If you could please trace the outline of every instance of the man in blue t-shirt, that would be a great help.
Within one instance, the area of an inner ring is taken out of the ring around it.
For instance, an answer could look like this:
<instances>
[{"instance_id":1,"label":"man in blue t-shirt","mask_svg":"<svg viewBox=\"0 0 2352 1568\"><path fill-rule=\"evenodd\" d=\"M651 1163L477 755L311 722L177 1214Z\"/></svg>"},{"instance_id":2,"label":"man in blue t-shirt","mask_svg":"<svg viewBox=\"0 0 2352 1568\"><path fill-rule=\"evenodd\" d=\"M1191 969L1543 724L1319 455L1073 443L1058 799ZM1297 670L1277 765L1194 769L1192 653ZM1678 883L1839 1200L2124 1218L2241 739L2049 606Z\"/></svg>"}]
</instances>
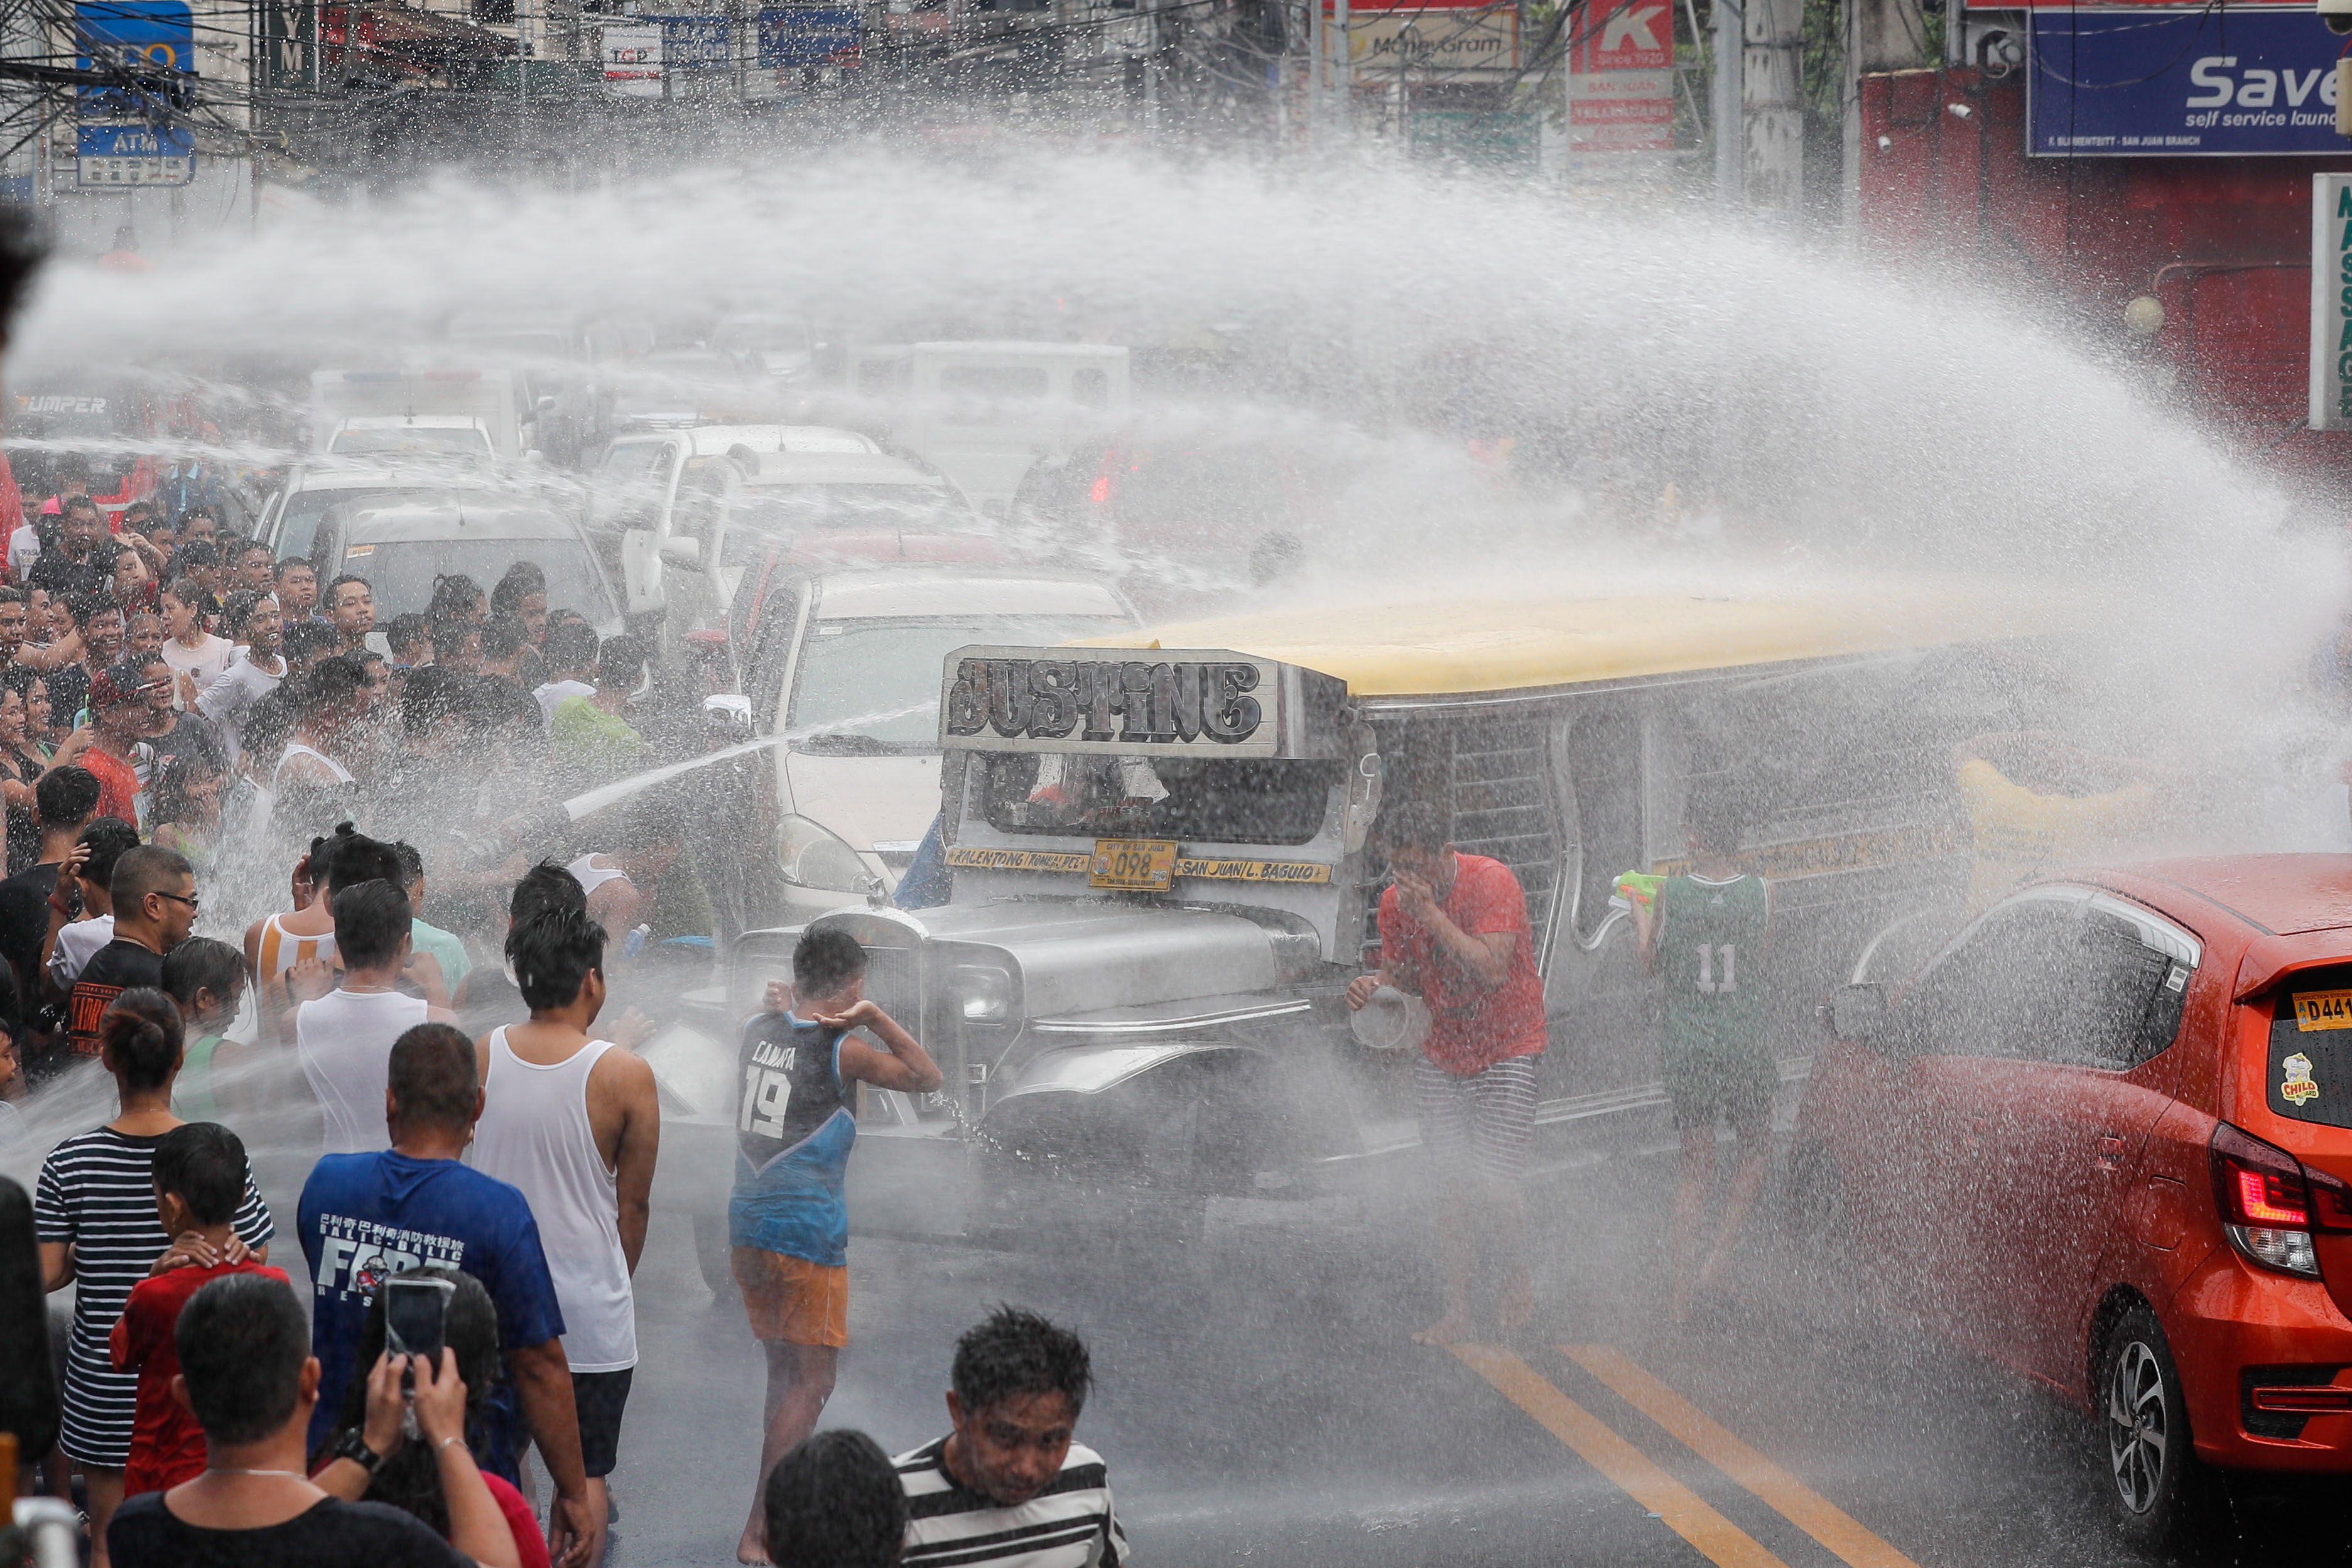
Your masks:
<instances>
[{"instance_id":1,"label":"man in blue t-shirt","mask_svg":"<svg viewBox=\"0 0 2352 1568\"><path fill-rule=\"evenodd\" d=\"M600 1558L606 1521L589 1510L571 1374L561 1340L564 1326L535 1221L521 1191L459 1163L483 1104L472 1042L448 1025L427 1022L400 1035L389 1056L388 1151L322 1156L299 1200L298 1230L314 1283L312 1349L321 1367L318 1408L309 1436L314 1455L326 1444L373 1469L376 1458L338 1428L358 1342L378 1282L404 1269L432 1263L458 1268L480 1280L496 1308L508 1380L491 1392L485 1466L513 1482L525 1433L516 1427L516 1407L542 1456L558 1492L551 1535L560 1568L579 1568Z\"/></svg>"}]
</instances>

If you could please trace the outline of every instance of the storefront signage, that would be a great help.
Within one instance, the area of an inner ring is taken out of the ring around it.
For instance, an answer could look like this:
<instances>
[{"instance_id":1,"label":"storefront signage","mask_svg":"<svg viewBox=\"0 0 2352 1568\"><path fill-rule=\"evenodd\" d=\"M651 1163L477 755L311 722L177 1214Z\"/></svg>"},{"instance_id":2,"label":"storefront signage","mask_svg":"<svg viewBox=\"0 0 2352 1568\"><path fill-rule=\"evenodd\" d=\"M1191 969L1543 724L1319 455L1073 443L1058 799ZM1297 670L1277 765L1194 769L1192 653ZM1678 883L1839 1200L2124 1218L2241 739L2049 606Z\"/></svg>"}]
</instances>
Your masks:
<instances>
[{"instance_id":1,"label":"storefront signage","mask_svg":"<svg viewBox=\"0 0 2352 1568\"><path fill-rule=\"evenodd\" d=\"M1420 88L1425 79L1516 70L1519 62L1517 12L1508 5L1480 8L1351 9L1348 33L1349 54L1359 88L1394 83L1401 70L1408 87Z\"/></svg>"},{"instance_id":2,"label":"storefront signage","mask_svg":"<svg viewBox=\"0 0 2352 1568\"><path fill-rule=\"evenodd\" d=\"M2343 154L2347 145L2335 132L2335 64L2344 44L2309 7L2251 8L2233 5L2168 11L2146 9L2035 11L2029 19L2029 152L2038 156L2217 156Z\"/></svg>"},{"instance_id":3,"label":"storefront signage","mask_svg":"<svg viewBox=\"0 0 2352 1568\"><path fill-rule=\"evenodd\" d=\"M852 68L860 64L862 16L857 8L807 6L761 10L758 16L758 64L764 69L825 66Z\"/></svg>"},{"instance_id":4,"label":"storefront signage","mask_svg":"<svg viewBox=\"0 0 2352 1568\"><path fill-rule=\"evenodd\" d=\"M192 131L169 125L84 123L77 126L77 184L82 188L187 185L194 180L195 156Z\"/></svg>"},{"instance_id":5,"label":"storefront signage","mask_svg":"<svg viewBox=\"0 0 2352 1568\"><path fill-rule=\"evenodd\" d=\"M1143 658L1040 657L1010 650L1000 658L971 649L952 663L942 705L942 742L951 748L1064 751L1095 747L1160 754L1269 755L1276 740L1270 707L1276 685L1275 668L1254 661L1177 654Z\"/></svg>"},{"instance_id":6,"label":"storefront signage","mask_svg":"<svg viewBox=\"0 0 2352 1568\"><path fill-rule=\"evenodd\" d=\"M2314 174L2311 283L2308 425L2315 430L2352 429L2352 173Z\"/></svg>"},{"instance_id":7,"label":"storefront signage","mask_svg":"<svg viewBox=\"0 0 2352 1568\"><path fill-rule=\"evenodd\" d=\"M724 69L733 65L731 44L732 24L726 16L640 15L640 22L658 25L662 32L662 63L665 68Z\"/></svg>"},{"instance_id":8,"label":"storefront signage","mask_svg":"<svg viewBox=\"0 0 2352 1568\"><path fill-rule=\"evenodd\" d=\"M621 96L659 98L663 91L663 29L657 26L607 26L601 30L604 78L609 89Z\"/></svg>"},{"instance_id":9,"label":"storefront signage","mask_svg":"<svg viewBox=\"0 0 2352 1568\"><path fill-rule=\"evenodd\" d=\"M1673 54L1674 15L1671 0L1597 0L1576 24L1577 35L1570 52L1569 110L1570 151L1576 155L1670 152L1675 148Z\"/></svg>"}]
</instances>

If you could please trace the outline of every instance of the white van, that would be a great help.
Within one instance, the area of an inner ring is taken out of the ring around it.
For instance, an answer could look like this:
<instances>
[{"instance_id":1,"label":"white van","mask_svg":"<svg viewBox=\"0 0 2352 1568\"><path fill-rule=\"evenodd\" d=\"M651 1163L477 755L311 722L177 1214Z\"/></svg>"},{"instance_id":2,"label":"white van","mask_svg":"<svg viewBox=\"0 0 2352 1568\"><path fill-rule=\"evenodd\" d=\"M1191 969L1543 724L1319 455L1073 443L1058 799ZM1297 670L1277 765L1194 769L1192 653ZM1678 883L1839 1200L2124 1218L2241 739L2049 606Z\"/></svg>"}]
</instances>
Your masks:
<instances>
[{"instance_id":1,"label":"white van","mask_svg":"<svg viewBox=\"0 0 2352 1568\"><path fill-rule=\"evenodd\" d=\"M981 522L959 490L940 475L886 452L872 439L850 431L803 426L712 426L614 441L595 476L591 524L624 586L631 617L659 617L664 645L721 624L748 553L766 543L831 539L852 554L871 554L880 535L925 537L969 532Z\"/></svg>"},{"instance_id":2,"label":"white van","mask_svg":"<svg viewBox=\"0 0 2352 1568\"><path fill-rule=\"evenodd\" d=\"M1024 476L1042 459L1065 459L1077 444L1117 425L1130 406L1129 350L1121 345L980 340L857 348L850 355L850 386L859 398L887 403L892 440L952 477L983 511L1005 517Z\"/></svg>"},{"instance_id":3,"label":"white van","mask_svg":"<svg viewBox=\"0 0 2352 1568\"><path fill-rule=\"evenodd\" d=\"M728 620L736 667L755 733L784 737L774 760L776 876L755 876L753 896L773 900L761 914L791 925L896 886L940 805L940 673L947 652L971 643L1115 635L1136 624L1133 611L1104 580L1014 567L961 564L876 564L796 570L783 547L771 547L751 564Z\"/></svg>"}]
</instances>

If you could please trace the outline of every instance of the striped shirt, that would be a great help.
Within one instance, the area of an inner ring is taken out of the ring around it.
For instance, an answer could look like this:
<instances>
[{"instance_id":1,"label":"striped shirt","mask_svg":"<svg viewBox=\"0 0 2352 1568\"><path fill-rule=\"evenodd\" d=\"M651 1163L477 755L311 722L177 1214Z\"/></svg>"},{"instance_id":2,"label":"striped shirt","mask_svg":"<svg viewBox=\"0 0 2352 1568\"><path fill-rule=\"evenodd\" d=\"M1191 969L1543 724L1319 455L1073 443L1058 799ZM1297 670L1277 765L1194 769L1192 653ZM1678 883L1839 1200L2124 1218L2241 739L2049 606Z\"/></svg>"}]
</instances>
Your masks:
<instances>
[{"instance_id":1,"label":"striped shirt","mask_svg":"<svg viewBox=\"0 0 2352 1568\"><path fill-rule=\"evenodd\" d=\"M1127 1544L1115 1513L1104 1460L1091 1449L1073 1442L1055 1481L1029 1501L1008 1508L961 1486L948 1474L942 1457L946 1437L893 1460L908 1496L910 1521L903 1561L904 1568L972 1568L976 1565L1010 1565L1013 1568L1121 1568L1129 1560Z\"/></svg>"},{"instance_id":2,"label":"striped shirt","mask_svg":"<svg viewBox=\"0 0 2352 1568\"><path fill-rule=\"evenodd\" d=\"M136 1402L137 1375L114 1369L110 1338L132 1290L172 1240L162 1229L151 1177L152 1158L162 1134L132 1136L102 1127L58 1144L41 1166L34 1201L37 1239L72 1244L77 1291L65 1385L61 1443L68 1455L86 1464L120 1468L127 1462ZM245 1196L233 1224L247 1246L258 1249L274 1235L274 1224L247 1168Z\"/></svg>"}]
</instances>

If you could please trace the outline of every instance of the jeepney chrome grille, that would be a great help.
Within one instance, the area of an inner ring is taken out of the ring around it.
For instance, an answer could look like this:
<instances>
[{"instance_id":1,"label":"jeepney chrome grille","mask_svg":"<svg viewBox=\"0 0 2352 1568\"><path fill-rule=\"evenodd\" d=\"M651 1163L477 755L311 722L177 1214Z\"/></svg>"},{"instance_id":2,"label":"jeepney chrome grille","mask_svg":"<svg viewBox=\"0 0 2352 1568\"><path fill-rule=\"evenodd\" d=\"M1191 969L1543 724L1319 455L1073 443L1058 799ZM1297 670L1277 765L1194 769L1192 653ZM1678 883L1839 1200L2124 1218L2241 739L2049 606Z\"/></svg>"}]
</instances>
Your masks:
<instances>
[{"instance_id":1,"label":"jeepney chrome grille","mask_svg":"<svg viewBox=\"0 0 2352 1568\"><path fill-rule=\"evenodd\" d=\"M920 1010L919 971L917 954L910 949L867 945L865 949L867 959L864 994L911 1032L919 1032L924 1027Z\"/></svg>"},{"instance_id":2,"label":"jeepney chrome grille","mask_svg":"<svg viewBox=\"0 0 2352 1568\"><path fill-rule=\"evenodd\" d=\"M1558 810L1551 786L1544 729L1535 725L1454 727L1450 736L1448 782L1453 839L1458 849L1498 860L1511 868L1525 890L1528 914L1538 953L1548 952L1561 858Z\"/></svg>"}]
</instances>

